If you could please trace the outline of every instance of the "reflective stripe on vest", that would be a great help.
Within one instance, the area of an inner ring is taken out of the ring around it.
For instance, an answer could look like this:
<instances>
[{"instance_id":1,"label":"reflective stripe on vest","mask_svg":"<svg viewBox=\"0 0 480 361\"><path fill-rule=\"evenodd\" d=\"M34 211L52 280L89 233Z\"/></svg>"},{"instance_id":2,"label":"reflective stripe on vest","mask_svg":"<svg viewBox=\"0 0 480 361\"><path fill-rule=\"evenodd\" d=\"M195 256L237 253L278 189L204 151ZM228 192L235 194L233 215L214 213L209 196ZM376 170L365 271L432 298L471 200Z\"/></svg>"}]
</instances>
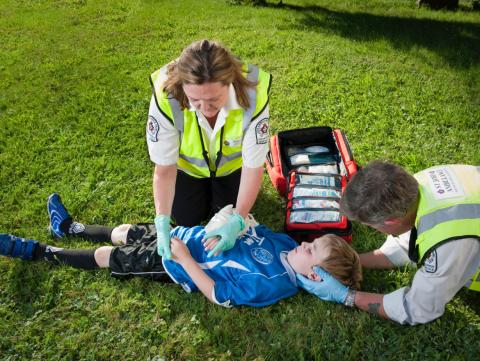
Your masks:
<instances>
[{"instance_id":1,"label":"reflective stripe on vest","mask_svg":"<svg viewBox=\"0 0 480 361\"><path fill-rule=\"evenodd\" d=\"M479 268L472 278L471 283L468 288L474 291L479 291L480 293L480 268Z\"/></svg>"},{"instance_id":2,"label":"reflective stripe on vest","mask_svg":"<svg viewBox=\"0 0 480 361\"><path fill-rule=\"evenodd\" d=\"M262 71L256 66L248 65L244 74L248 80L258 83L256 87L246 89L250 104L249 109L231 110L227 116L223 131L224 137L220 140L221 132L218 132L215 139L216 153L222 150L221 156L217 167L205 159L208 153L206 144L202 144L203 136L200 129L195 111L191 111L187 109L182 110L178 100L163 92L163 83L166 79L166 66L152 74L151 79L153 90L157 105L165 116L170 119L179 132L180 138L180 144L179 159L177 164L180 169L195 177L208 177L213 173L219 176L227 175L242 167L242 157L241 146L245 132L253 119L261 113L268 103L268 94L270 82L270 75ZM236 145L231 145L226 140L237 139Z\"/></svg>"},{"instance_id":3,"label":"reflective stripe on vest","mask_svg":"<svg viewBox=\"0 0 480 361\"><path fill-rule=\"evenodd\" d=\"M428 253L439 245L450 240L462 238L476 238L480 240L480 168L466 165L446 165L430 168L416 174L415 177L419 183L420 198L415 223L417 235L414 245L418 253L418 260L421 264ZM478 281L473 280L470 287L478 287Z\"/></svg>"}]
</instances>

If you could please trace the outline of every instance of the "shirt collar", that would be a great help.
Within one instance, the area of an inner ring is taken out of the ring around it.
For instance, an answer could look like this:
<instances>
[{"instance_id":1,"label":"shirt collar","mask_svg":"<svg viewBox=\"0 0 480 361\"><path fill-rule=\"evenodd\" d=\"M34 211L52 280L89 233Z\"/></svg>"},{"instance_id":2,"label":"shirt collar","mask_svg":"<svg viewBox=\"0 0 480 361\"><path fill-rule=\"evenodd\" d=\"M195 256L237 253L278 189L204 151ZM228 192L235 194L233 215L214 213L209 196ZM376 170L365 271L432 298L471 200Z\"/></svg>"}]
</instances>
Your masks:
<instances>
[{"instance_id":1,"label":"shirt collar","mask_svg":"<svg viewBox=\"0 0 480 361\"><path fill-rule=\"evenodd\" d=\"M282 251L280 254L280 259L282 263L286 270L290 280L296 287L298 287L296 279L296 274L295 272L289 263L287 257L288 252L286 251Z\"/></svg>"},{"instance_id":2,"label":"shirt collar","mask_svg":"<svg viewBox=\"0 0 480 361\"><path fill-rule=\"evenodd\" d=\"M220 109L219 113L223 112L227 115L230 110L240 109L242 108L239 103L238 104L236 93L233 84L230 84L228 90L228 97L226 102L224 106ZM196 110L194 106L189 102L189 111L194 111ZM199 111L199 115L201 114Z\"/></svg>"}]
</instances>

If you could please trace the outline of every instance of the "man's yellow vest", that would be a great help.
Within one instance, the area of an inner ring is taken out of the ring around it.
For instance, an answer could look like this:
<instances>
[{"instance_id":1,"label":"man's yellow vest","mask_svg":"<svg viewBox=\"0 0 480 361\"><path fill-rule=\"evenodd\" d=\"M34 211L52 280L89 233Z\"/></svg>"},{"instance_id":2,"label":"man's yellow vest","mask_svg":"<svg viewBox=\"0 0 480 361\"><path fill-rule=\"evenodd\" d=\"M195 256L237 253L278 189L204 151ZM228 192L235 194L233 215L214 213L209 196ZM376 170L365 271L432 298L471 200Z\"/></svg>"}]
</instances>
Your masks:
<instances>
[{"instance_id":1,"label":"man's yellow vest","mask_svg":"<svg viewBox=\"0 0 480 361\"><path fill-rule=\"evenodd\" d=\"M416 234L412 231L409 249L409 255L412 260L422 264L429 253L441 244L452 240L464 238L476 238L480 240L480 167L465 165L443 165L426 169L414 175L419 184L420 195L415 224ZM480 268L473 277L470 289L480 291Z\"/></svg>"},{"instance_id":2,"label":"man's yellow vest","mask_svg":"<svg viewBox=\"0 0 480 361\"><path fill-rule=\"evenodd\" d=\"M164 83L167 78L166 66L153 73L150 78L157 106L161 113L173 124L180 134L180 142L179 159L176 165L179 169L194 177L201 178L206 178L214 176L226 176L242 167L242 144L244 135L249 125L265 108L268 104L271 75L252 65L244 66L244 75L248 80L257 83L256 87L247 89L247 93L250 101L250 107L246 109L231 110L228 114L225 123L220 132L216 133L215 143L216 159L214 164L210 161L211 157L208 152L208 148L204 141L204 136L198 122L196 112L188 109L181 109L179 102L164 90Z\"/></svg>"}]
</instances>

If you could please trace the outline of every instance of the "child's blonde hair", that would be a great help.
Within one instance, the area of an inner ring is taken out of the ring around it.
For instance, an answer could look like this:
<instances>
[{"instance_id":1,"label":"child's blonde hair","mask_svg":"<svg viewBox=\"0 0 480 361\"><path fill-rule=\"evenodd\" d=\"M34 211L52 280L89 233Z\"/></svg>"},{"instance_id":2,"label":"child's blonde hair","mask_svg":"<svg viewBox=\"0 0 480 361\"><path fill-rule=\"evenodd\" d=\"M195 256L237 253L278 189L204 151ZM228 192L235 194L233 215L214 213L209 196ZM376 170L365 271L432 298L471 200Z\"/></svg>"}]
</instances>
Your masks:
<instances>
[{"instance_id":1,"label":"child's blonde hair","mask_svg":"<svg viewBox=\"0 0 480 361\"><path fill-rule=\"evenodd\" d=\"M344 240L338 236L331 234L327 234L319 238L327 244L330 252L328 257L318 265L334 277L343 284L354 289L360 289L360 284L363 278L362 273L362 269L359 257L356 251Z\"/></svg>"}]
</instances>

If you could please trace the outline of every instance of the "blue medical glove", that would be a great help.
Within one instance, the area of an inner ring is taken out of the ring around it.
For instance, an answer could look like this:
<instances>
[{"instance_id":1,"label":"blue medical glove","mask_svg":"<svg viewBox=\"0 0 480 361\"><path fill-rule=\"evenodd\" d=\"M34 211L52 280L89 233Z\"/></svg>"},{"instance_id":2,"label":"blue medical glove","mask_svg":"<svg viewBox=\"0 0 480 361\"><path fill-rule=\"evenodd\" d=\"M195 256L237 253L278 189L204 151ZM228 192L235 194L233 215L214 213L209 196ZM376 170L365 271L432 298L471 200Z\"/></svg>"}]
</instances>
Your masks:
<instances>
[{"instance_id":1,"label":"blue medical glove","mask_svg":"<svg viewBox=\"0 0 480 361\"><path fill-rule=\"evenodd\" d=\"M226 251L234 247L236 239L238 235L245 227L245 222L242 216L236 213L235 213L228 216L228 219L226 223L217 229L212 231L205 234L204 240L215 237L221 237L218 243L214 249L208 253L207 257L210 257L215 254L221 251Z\"/></svg>"},{"instance_id":2,"label":"blue medical glove","mask_svg":"<svg viewBox=\"0 0 480 361\"><path fill-rule=\"evenodd\" d=\"M157 215L155 218L155 224L157 232L157 253L161 256L169 260L171 259L170 240L170 217L166 215Z\"/></svg>"},{"instance_id":3,"label":"blue medical glove","mask_svg":"<svg viewBox=\"0 0 480 361\"><path fill-rule=\"evenodd\" d=\"M315 295L321 299L325 301L331 301L344 304L348 291L348 287L342 284L329 273L319 267L314 267L315 273L321 277L323 281L313 281L307 278L302 275L297 273L297 280L299 281L299 285L307 291Z\"/></svg>"}]
</instances>

